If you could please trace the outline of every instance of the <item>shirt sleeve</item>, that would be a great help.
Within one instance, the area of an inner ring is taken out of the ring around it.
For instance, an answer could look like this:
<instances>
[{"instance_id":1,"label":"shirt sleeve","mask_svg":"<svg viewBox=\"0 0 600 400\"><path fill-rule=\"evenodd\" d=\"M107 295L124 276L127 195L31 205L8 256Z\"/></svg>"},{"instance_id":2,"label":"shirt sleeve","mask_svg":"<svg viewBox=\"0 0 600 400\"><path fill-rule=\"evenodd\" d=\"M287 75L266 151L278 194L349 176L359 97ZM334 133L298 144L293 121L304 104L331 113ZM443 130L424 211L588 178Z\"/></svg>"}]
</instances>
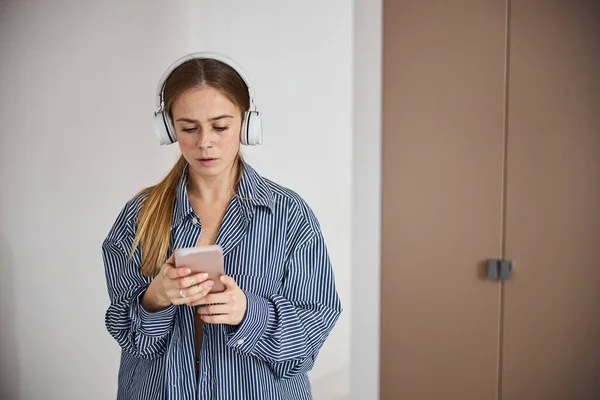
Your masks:
<instances>
[{"instance_id":1,"label":"shirt sleeve","mask_svg":"<svg viewBox=\"0 0 600 400\"><path fill-rule=\"evenodd\" d=\"M147 359L155 359L165 354L172 329L176 307L172 305L156 312L150 312L143 307L141 300L151 281L141 273L139 257L130 257L122 243L114 239L108 238L103 242L102 251L110 303L105 316L105 323L108 331L120 345L123 350L137 357Z\"/></svg>"},{"instance_id":2,"label":"shirt sleeve","mask_svg":"<svg viewBox=\"0 0 600 400\"><path fill-rule=\"evenodd\" d=\"M228 335L228 345L241 353L256 357L268 363L276 376L282 379L290 378L309 371L312 367L321 348L342 312L342 307L335 286L334 275L325 243L321 233L317 232L306 242L294 250L286 265L286 277L282 285L282 289L276 294L266 297L246 292L247 300L246 316L240 325Z\"/></svg>"}]
</instances>

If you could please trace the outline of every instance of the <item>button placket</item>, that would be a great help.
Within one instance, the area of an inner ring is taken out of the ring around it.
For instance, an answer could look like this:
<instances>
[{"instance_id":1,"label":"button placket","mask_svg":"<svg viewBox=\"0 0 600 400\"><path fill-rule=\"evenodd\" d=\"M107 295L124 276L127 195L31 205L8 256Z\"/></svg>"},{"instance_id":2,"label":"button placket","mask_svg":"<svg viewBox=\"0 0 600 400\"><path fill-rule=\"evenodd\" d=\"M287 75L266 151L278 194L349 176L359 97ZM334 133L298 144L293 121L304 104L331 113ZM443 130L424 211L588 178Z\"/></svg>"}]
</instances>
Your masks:
<instances>
[{"instance_id":1,"label":"button placket","mask_svg":"<svg viewBox=\"0 0 600 400\"><path fill-rule=\"evenodd\" d=\"M204 389L207 390L209 381L208 372L209 374L209 364L206 360L209 356L207 353L208 345L210 341L209 327L204 324L203 328L201 348L200 366L199 375L199 380Z\"/></svg>"}]
</instances>

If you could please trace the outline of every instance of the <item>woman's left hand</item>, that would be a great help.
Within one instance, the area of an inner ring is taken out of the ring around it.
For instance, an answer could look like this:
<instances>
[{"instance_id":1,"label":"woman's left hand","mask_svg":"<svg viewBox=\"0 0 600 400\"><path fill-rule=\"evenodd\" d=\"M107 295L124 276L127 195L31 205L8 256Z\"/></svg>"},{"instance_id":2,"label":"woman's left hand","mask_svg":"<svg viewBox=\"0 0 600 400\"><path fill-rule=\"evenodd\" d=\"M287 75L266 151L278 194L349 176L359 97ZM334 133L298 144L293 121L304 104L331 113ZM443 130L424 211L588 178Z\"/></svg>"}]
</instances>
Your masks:
<instances>
[{"instance_id":1,"label":"woman's left hand","mask_svg":"<svg viewBox=\"0 0 600 400\"><path fill-rule=\"evenodd\" d=\"M245 293L239 287L233 278L223 274L220 279L226 287L226 291L219 293L210 293L198 301L189 305L200 305L197 312L201 315L202 320L206 323L236 325L240 324L244 319L247 307L247 301Z\"/></svg>"}]
</instances>

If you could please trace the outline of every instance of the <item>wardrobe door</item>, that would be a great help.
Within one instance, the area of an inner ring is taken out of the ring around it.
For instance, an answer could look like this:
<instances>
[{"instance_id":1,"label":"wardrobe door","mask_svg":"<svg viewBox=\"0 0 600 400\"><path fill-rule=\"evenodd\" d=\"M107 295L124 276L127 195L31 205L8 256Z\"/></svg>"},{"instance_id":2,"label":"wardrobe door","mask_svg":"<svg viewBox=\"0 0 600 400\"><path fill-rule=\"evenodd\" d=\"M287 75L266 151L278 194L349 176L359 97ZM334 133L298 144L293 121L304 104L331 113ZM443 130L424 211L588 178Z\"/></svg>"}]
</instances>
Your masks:
<instances>
[{"instance_id":1,"label":"wardrobe door","mask_svg":"<svg viewBox=\"0 0 600 400\"><path fill-rule=\"evenodd\" d=\"M511 1L510 24L510 45L506 256L514 261L512 278L505 282L505 300L502 383L502 400L600 400L600 3L596 1L570 0Z\"/></svg>"},{"instance_id":2,"label":"wardrobe door","mask_svg":"<svg viewBox=\"0 0 600 400\"><path fill-rule=\"evenodd\" d=\"M383 73L382 238L381 359L381 399L429 400L434 399L491 400L496 398L497 390L500 284L485 277L485 258L499 256L501 249L505 31L505 2L501 0L458 0L452 1L388 0L384 2Z\"/></svg>"}]
</instances>

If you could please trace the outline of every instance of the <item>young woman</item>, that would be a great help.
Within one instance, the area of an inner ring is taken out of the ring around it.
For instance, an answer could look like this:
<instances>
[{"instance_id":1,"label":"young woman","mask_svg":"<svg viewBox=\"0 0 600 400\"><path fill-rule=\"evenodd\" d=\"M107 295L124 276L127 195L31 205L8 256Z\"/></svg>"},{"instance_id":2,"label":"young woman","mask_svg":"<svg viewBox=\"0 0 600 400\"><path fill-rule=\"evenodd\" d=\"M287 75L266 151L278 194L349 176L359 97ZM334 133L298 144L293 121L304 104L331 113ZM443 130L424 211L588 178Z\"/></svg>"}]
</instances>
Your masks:
<instances>
[{"instance_id":1,"label":"young woman","mask_svg":"<svg viewBox=\"0 0 600 400\"><path fill-rule=\"evenodd\" d=\"M312 399L307 373L312 367L319 351L342 311L326 246L317 220L308 205L298 194L263 177L241 159L240 144L261 144L261 124L251 84L237 64L219 55L196 53L177 60L165 73L158 87L159 108L155 117L161 143L178 142L182 156L167 176L158 184L144 190L128 202L119 214L102 247L110 304L106 314L106 327L122 348L118 387L118 399ZM174 267L173 249L214 244L223 247L226 274L220 278L227 288L224 292L207 294L213 284L205 275Z\"/></svg>"}]
</instances>

